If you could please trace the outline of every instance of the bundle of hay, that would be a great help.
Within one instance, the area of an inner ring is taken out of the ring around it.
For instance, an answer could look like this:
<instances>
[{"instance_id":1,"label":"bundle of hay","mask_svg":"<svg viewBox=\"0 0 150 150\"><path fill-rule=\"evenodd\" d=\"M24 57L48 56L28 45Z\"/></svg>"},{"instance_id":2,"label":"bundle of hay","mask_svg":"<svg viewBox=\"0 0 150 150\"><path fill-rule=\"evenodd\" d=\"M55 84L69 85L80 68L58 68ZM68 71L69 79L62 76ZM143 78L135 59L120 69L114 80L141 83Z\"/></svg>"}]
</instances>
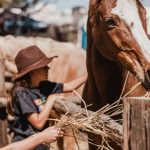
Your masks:
<instances>
[{"instance_id":1,"label":"bundle of hay","mask_svg":"<svg viewBox=\"0 0 150 150\"><path fill-rule=\"evenodd\" d=\"M109 142L108 144L109 139L113 140L115 142L119 145L121 146L122 144L122 125L121 125L116 121L110 118L112 117L122 113L122 105L121 105L116 102L114 104L105 106L96 112L94 112L87 110L87 107L83 108L79 107L81 106L76 104L78 103L79 99L78 98L75 98L72 103L70 100L57 100L55 104L54 105L54 109L61 113L67 113L60 119L55 120L56 122L55 126L56 126L61 129L65 130L69 130L71 128L74 133L78 134L82 134L82 131L94 134L99 135L102 137L102 144L97 146L101 147L105 145L108 147L109 147ZM96 144L94 142L89 140L92 144ZM76 102L75 103L75 99L78 101Z\"/></svg>"}]
</instances>

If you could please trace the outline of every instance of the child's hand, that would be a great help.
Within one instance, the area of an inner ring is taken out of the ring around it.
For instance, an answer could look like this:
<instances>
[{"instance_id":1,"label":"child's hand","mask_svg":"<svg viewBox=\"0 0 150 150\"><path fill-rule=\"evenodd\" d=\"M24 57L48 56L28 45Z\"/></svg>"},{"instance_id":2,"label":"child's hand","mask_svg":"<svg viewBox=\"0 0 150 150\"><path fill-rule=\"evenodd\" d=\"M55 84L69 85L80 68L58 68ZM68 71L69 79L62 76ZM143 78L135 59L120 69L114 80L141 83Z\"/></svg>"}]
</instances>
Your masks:
<instances>
[{"instance_id":1,"label":"child's hand","mask_svg":"<svg viewBox=\"0 0 150 150\"><path fill-rule=\"evenodd\" d=\"M52 127L50 127L46 129L39 134L41 134L41 138L43 138L43 142L44 144L53 142L57 140L57 138L62 137L63 137L64 133L64 132L59 130L54 126Z\"/></svg>"}]
</instances>

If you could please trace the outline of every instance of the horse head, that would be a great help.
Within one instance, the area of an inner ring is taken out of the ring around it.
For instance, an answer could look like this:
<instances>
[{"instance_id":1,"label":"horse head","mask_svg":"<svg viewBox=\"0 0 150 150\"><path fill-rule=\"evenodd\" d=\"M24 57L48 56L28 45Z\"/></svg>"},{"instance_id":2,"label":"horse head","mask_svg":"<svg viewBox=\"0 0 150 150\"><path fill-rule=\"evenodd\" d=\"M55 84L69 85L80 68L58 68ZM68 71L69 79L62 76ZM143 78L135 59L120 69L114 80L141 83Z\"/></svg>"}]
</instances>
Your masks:
<instances>
[{"instance_id":1,"label":"horse head","mask_svg":"<svg viewBox=\"0 0 150 150\"><path fill-rule=\"evenodd\" d=\"M148 37L146 26L146 12L144 7L139 0L91 0L90 2L88 22L87 29L88 27L88 37L93 37L90 39L88 39L88 48L91 48L93 45L102 56L111 61L116 62L124 68L128 70L136 76L143 84L147 89L150 89L150 41Z\"/></svg>"}]
</instances>

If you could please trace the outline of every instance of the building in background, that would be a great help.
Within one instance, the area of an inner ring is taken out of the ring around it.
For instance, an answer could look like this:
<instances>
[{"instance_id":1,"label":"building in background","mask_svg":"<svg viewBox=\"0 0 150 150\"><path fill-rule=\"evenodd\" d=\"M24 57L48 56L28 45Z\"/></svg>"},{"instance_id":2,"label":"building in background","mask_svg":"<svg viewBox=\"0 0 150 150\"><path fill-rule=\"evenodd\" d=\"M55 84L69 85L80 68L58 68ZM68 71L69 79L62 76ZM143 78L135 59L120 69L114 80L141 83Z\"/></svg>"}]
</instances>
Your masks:
<instances>
[{"instance_id":1,"label":"building in background","mask_svg":"<svg viewBox=\"0 0 150 150\"><path fill-rule=\"evenodd\" d=\"M1 4L5 7L1 9L0 16L0 24L1 28L0 35L4 35L11 34L15 35L32 36L46 36L51 37L58 41L67 42L67 41L72 42L76 44L80 47L86 48L86 24L88 8L88 0L35 0L23 0L25 1L19 0L6 0L2 1L0 0Z\"/></svg>"},{"instance_id":2,"label":"building in background","mask_svg":"<svg viewBox=\"0 0 150 150\"><path fill-rule=\"evenodd\" d=\"M55 39L59 41L67 41L75 43L76 45L80 47L84 47L86 39L84 39L86 31L86 23L88 11L87 4L85 6L76 6L68 8L69 7L63 7L63 4L61 9L56 9L59 8L57 5L53 4L47 4L45 7L44 5L43 9L42 6L44 4L40 3L35 6L33 6L31 10L29 8L29 11L33 11L33 12L38 9L36 8L42 8L36 13L31 13L30 17L36 20L44 22L48 24L49 24L49 28L50 36ZM60 2L62 3L64 1L56 1L57 2L55 3Z\"/></svg>"}]
</instances>

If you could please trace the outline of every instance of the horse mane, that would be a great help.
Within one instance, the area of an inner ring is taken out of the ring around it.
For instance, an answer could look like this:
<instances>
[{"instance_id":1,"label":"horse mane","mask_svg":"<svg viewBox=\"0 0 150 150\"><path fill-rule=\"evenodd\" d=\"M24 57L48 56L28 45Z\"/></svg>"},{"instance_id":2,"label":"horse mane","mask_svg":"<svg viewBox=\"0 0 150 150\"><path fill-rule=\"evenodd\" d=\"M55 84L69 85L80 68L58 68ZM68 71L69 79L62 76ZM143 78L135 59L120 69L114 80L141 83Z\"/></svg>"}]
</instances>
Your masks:
<instances>
[{"instance_id":1,"label":"horse mane","mask_svg":"<svg viewBox=\"0 0 150 150\"><path fill-rule=\"evenodd\" d=\"M92 33L91 28L90 19L88 16L87 25L87 55L86 60L87 58L86 65L88 66L87 69L89 73L93 72L91 70L91 58L88 57L92 54L91 53L93 45Z\"/></svg>"},{"instance_id":2,"label":"horse mane","mask_svg":"<svg viewBox=\"0 0 150 150\"><path fill-rule=\"evenodd\" d=\"M94 11L95 13L98 6L97 4L99 1L99 0L90 0L89 5L89 10L88 17L90 18L94 15Z\"/></svg>"},{"instance_id":3,"label":"horse mane","mask_svg":"<svg viewBox=\"0 0 150 150\"><path fill-rule=\"evenodd\" d=\"M140 16L140 18L142 21L143 26L146 33L147 33L147 29L146 16L146 10L143 4L140 0L133 0L136 1L136 5L137 5Z\"/></svg>"}]
</instances>

